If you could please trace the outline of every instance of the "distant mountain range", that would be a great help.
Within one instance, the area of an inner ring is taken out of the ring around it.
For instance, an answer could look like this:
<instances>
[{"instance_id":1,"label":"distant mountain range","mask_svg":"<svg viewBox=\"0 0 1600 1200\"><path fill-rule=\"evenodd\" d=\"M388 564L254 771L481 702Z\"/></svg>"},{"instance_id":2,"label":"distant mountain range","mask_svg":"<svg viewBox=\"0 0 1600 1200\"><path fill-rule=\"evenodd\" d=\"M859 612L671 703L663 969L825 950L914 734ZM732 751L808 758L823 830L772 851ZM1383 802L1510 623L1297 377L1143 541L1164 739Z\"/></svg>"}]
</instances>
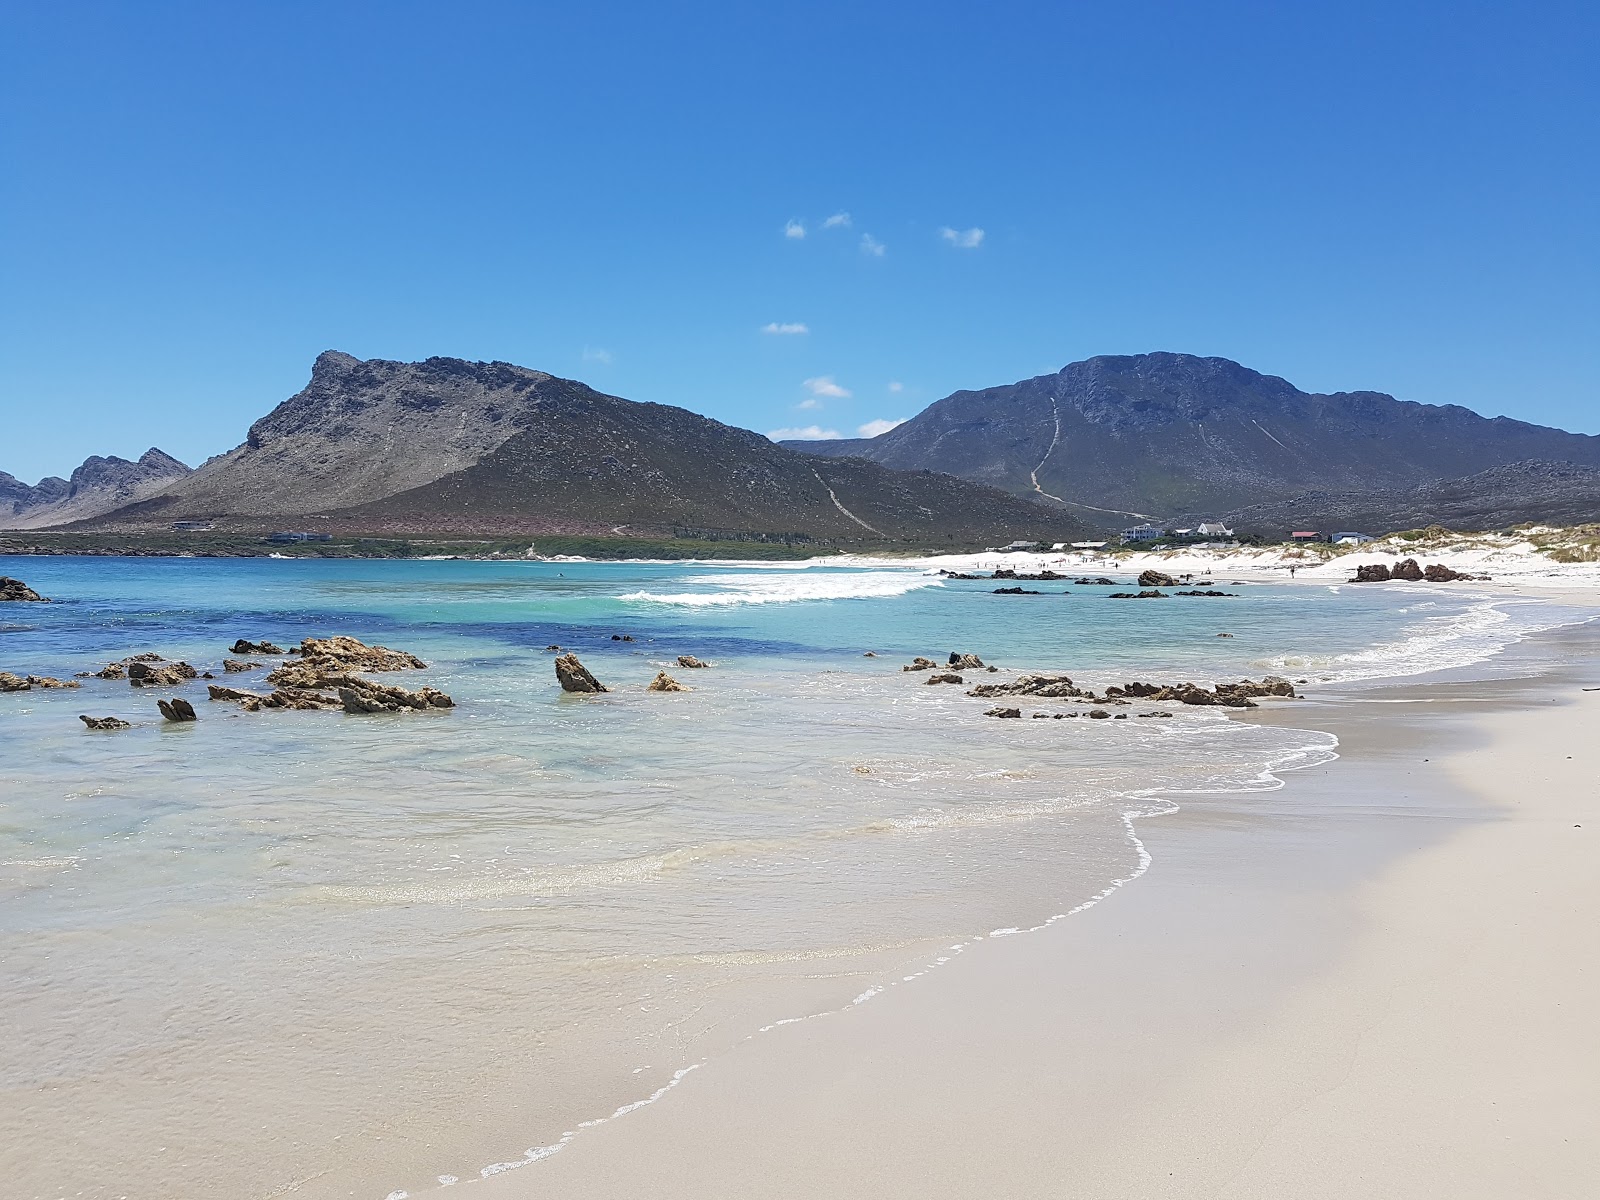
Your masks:
<instances>
[{"instance_id":1,"label":"distant mountain range","mask_svg":"<svg viewBox=\"0 0 1600 1200\"><path fill-rule=\"evenodd\" d=\"M1154 353L1090 358L1052 374L979 391L957 391L878 438L782 444L830 456L858 456L902 470L933 469L1060 504L1106 525L1134 516L1215 515L1316 492L1383 495L1530 460L1600 466L1600 439L1504 418L1485 418L1464 408L1400 401L1378 392L1311 394L1225 359ZM1501 503L1485 497L1484 508L1541 520L1540 497L1506 493ZM1398 510L1370 505L1374 525L1405 527ZM1491 475L1470 487L1494 487L1505 481ZM1566 484L1558 503L1572 502Z\"/></svg>"},{"instance_id":2,"label":"distant mountain range","mask_svg":"<svg viewBox=\"0 0 1600 1200\"><path fill-rule=\"evenodd\" d=\"M339 534L782 538L838 545L970 546L1021 539L1065 542L1152 516L1175 524L1220 517L1242 532L1277 534L1296 527L1381 532L1435 523L1461 528L1600 520L1600 439L1461 409L1404 402L1376 392L1309 394L1228 360L1167 353L1089 359L1020 383L946 396L892 431L871 439L779 443L678 408L611 397L575 381L502 362L361 360L330 350L316 359L308 386L251 426L243 444L193 470L155 448L137 460L91 457L67 480L49 478L31 487L0 473L0 528L70 527L85 530L169 530L174 521L210 522L223 532L298 530Z\"/></svg>"},{"instance_id":3,"label":"distant mountain range","mask_svg":"<svg viewBox=\"0 0 1600 1200\"><path fill-rule=\"evenodd\" d=\"M92 456L72 472L70 479L48 476L32 487L4 472L0 472L0 529L42 528L97 517L158 492L190 473L191 468L157 448L151 448L135 462L117 457Z\"/></svg>"},{"instance_id":4,"label":"distant mountain range","mask_svg":"<svg viewBox=\"0 0 1600 1200\"><path fill-rule=\"evenodd\" d=\"M556 376L508 364L433 358L417 363L364 361L330 350L317 358L309 385L250 427L245 443L150 495L77 527L105 529L167 529L176 520L210 521L221 531L286 529L346 533L558 534L652 536L787 536L844 544L904 542L927 546L1025 538L1061 540L1086 532L1078 519L996 489L932 472L899 472L868 461L817 458L679 408L624 400Z\"/></svg>"}]
</instances>

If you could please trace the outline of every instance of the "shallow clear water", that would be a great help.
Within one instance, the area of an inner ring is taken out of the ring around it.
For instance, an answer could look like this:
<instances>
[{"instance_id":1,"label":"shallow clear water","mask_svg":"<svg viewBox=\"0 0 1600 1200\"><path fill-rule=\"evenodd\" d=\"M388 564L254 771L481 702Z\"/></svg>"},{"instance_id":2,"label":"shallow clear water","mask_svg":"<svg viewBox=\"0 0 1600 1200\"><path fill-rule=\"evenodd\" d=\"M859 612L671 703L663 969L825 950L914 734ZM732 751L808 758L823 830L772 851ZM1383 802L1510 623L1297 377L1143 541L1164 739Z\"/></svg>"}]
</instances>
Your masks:
<instances>
[{"instance_id":1,"label":"shallow clear water","mask_svg":"<svg viewBox=\"0 0 1600 1200\"><path fill-rule=\"evenodd\" d=\"M236 637L278 641L338 632L420 653L431 669L394 680L449 690L456 710L388 716L244 711L199 700L196 724L162 724L150 693L91 678L78 690L0 695L0 998L11 1035L0 1046L0 1144L29 1148L3 1165L17 1195L387 1194L512 1160L667 1084L675 1074L773 1022L837 1006L923 971L973 935L1037 923L1085 902L1143 869L1127 815L1161 810L1168 794L1274 787L1272 773L1329 755L1332 738L1191 709L1164 719L999 722L982 716L989 703L899 669L913 655L973 651L1009 670L1061 669L1084 681L1256 678L1268 671L1347 682L1479 662L1518 635L1577 615L1452 589L1238 585L1238 598L1111 602L1103 589L1033 582L1044 596L993 596L994 583L945 580L915 569L623 564L26 558L0 564L60 603L8 606L0 618L0 669L65 676L144 649L213 669ZM575 650L613 693L563 697L551 672L548 643ZM121 734L87 733L78 712L135 721ZM695 691L662 695L643 687L663 665ZM715 662L706 672L669 666L682 653Z\"/></svg>"}]
</instances>

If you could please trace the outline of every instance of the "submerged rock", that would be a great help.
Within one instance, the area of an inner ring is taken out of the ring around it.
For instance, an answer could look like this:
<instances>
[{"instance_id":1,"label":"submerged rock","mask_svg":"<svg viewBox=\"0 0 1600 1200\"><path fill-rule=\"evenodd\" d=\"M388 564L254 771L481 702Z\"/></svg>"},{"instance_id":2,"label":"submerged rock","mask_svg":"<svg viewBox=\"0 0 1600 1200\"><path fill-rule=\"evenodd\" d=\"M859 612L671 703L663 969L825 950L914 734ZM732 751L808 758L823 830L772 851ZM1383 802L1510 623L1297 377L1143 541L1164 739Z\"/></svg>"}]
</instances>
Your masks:
<instances>
[{"instance_id":1,"label":"submerged rock","mask_svg":"<svg viewBox=\"0 0 1600 1200\"><path fill-rule=\"evenodd\" d=\"M919 656L913 659L912 663L902 667L903 672L912 672L937 669L939 665L933 660Z\"/></svg>"},{"instance_id":2,"label":"submerged rock","mask_svg":"<svg viewBox=\"0 0 1600 1200\"><path fill-rule=\"evenodd\" d=\"M1108 711L1101 709L1093 709L1086 714L1091 719L1095 719L1099 720L1108 719L1112 716Z\"/></svg>"},{"instance_id":3,"label":"submerged rock","mask_svg":"<svg viewBox=\"0 0 1600 1200\"><path fill-rule=\"evenodd\" d=\"M1120 592L1108 594L1108 598L1118 599L1139 598L1167 598L1167 593L1151 589L1141 591L1137 593Z\"/></svg>"},{"instance_id":4,"label":"submerged rock","mask_svg":"<svg viewBox=\"0 0 1600 1200\"><path fill-rule=\"evenodd\" d=\"M660 671L651 683L647 685L647 690L653 692L686 692L692 690L667 675L664 671Z\"/></svg>"},{"instance_id":5,"label":"submerged rock","mask_svg":"<svg viewBox=\"0 0 1600 1200\"><path fill-rule=\"evenodd\" d=\"M413 691L358 678L353 678L337 689L339 701L345 712L359 714L454 707L452 698L436 689L426 687Z\"/></svg>"},{"instance_id":6,"label":"submerged rock","mask_svg":"<svg viewBox=\"0 0 1600 1200\"><path fill-rule=\"evenodd\" d=\"M229 673L242 673L261 669L262 664L229 658L225 658L223 662L224 672Z\"/></svg>"},{"instance_id":7,"label":"submerged rock","mask_svg":"<svg viewBox=\"0 0 1600 1200\"><path fill-rule=\"evenodd\" d=\"M158 700L157 705L162 716L167 720L173 722L192 722L197 719L195 711L189 701L176 697L169 700Z\"/></svg>"},{"instance_id":8,"label":"submerged rock","mask_svg":"<svg viewBox=\"0 0 1600 1200\"><path fill-rule=\"evenodd\" d=\"M1170 575L1151 569L1147 569L1140 574L1137 580L1137 585L1141 588L1176 587L1179 581Z\"/></svg>"},{"instance_id":9,"label":"submerged rock","mask_svg":"<svg viewBox=\"0 0 1600 1200\"><path fill-rule=\"evenodd\" d=\"M568 653L554 660L555 673L563 690L570 693L601 693L609 691L584 667L575 654Z\"/></svg>"},{"instance_id":10,"label":"submerged rock","mask_svg":"<svg viewBox=\"0 0 1600 1200\"><path fill-rule=\"evenodd\" d=\"M681 655L677 657L677 665L686 669L703 669L708 668L712 665L692 655Z\"/></svg>"},{"instance_id":11,"label":"submerged rock","mask_svg":"<svg viewBox=\"0 0 1600 1200\"><path fill-rule=\"evenodd\" d=\"M1235 597L1237 594L1216 590L1191 590L1187 591L1180 591L1173 593L1178 596L1191 597Z\"/></svg>"},{"instance_id":12,"label":"submerged rock","mask_svg":"<svg viewBox=\"0 0 1600 1200\"><path fill-rule=\"evenodd\" d=\"M1019 708L1005 707L995 707L986 711L984 715L986 716L1005 719L1017 719L1021 717L1021 712Z\"/></svg>"},{"instance_id":13,"label":"submerged rock","mask_svg":"<svg viewBox=\"0 0 1600 1200\"><path fill-rule=\"evenodd\" d=\"M1116 582L1112 579L1102 576L1098 577L1083 577L1079 578L1074 581L1075 585L1080 586L1116 586Z\"/></svg>"},{"instance_id":14,"label":"submerged rock","mask_svg":"<svg viewBox=\"0 0 1600 1200\"><path fill-rule=\"evenodd\" d=\"M79 718L89 730L117 730L131 728L130 723L115 717L93 717L80 714Z\"/></svg>"},{"instance_id":15,"label":"submerged rock","mask_svg":"<svg viewBox=\"0 0 1600 1200\"><path fill-rule=\"evenodd\" d=\"M961 685L965 683L961 675L947 672L931 674L925 681L926 685L945 684L952 684Z\"/></svg>"},{"instance_id":16,"label":"submerged rock","mask_svg":"<svg viewBox=\"0 0 1600 1200\"><path fill-rule=\"evenodd\" d=\"M0 576L0 602L47 602L45 598L21 581L12 577Z\"/></svg>"},{"instance_id":17,"label":"submerged rock","mask_svg":"<svg viewBox=\"0 0 1600 1200\"><path fill-rule=\"evenodd\" d=\"M1002 588L993 589L993 594L1002 595L1039 595L1043 593L1036 590L1030 590L1019 587L1006 587Z\"/></svg>"}]
</instances>

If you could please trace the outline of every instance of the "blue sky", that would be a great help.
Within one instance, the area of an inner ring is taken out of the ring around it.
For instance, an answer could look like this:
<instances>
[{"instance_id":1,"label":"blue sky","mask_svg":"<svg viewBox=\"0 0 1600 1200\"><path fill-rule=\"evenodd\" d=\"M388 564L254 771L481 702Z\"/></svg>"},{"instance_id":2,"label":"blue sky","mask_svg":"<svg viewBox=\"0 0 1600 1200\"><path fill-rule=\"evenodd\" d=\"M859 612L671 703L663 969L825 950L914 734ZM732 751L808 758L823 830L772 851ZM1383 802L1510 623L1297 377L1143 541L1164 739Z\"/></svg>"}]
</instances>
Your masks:
<instances>
[{"instance_id":1,"label":"blue sky","mask_svg":"<svg viewBox=\"0 0 1600 1200\"><path fill-rule=\"evenodd\" d=\"M810 426L842 432L907 416L951 390L1011 382L1093 354L1166 349L1227 356L1315 391L1366 388L1600 433L1600 71L1600 9L1588 4L884 3L758 5L281 3L9 5L0 49L0 467L31 481L99 452L132 456L154 443L192 463L239 443L249 423L305 384L313 356L330 347L365 357L502 359L582 379L615 394L684 406L759 431Z\"/></svg>"}]
</instances>

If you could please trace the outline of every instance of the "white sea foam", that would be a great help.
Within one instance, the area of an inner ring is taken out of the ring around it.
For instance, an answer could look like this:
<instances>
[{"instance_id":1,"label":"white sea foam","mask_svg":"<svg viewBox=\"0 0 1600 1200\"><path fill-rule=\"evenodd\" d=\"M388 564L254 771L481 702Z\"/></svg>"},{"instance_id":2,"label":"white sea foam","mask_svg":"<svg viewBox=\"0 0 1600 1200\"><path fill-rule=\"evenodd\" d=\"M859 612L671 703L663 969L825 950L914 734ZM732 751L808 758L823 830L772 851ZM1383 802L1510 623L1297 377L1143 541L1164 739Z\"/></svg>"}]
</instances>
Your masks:
<instances>
[{"instance_id":1,"label":"white sea foam","mask_svg":"<svg viewBox=\"0 0 1600 1200\"><path fill-rule=\"evenodd\" d=\"M831 600L892 598L923 588L944 586L939 577L904 571L863 571L808 575L716 574L691 577L683 581L686 587L713 587L713 591L698 590L677 592L635 591L619 596L622 601L673 605L692 608Z\"/></svg>"}]
</instances>

